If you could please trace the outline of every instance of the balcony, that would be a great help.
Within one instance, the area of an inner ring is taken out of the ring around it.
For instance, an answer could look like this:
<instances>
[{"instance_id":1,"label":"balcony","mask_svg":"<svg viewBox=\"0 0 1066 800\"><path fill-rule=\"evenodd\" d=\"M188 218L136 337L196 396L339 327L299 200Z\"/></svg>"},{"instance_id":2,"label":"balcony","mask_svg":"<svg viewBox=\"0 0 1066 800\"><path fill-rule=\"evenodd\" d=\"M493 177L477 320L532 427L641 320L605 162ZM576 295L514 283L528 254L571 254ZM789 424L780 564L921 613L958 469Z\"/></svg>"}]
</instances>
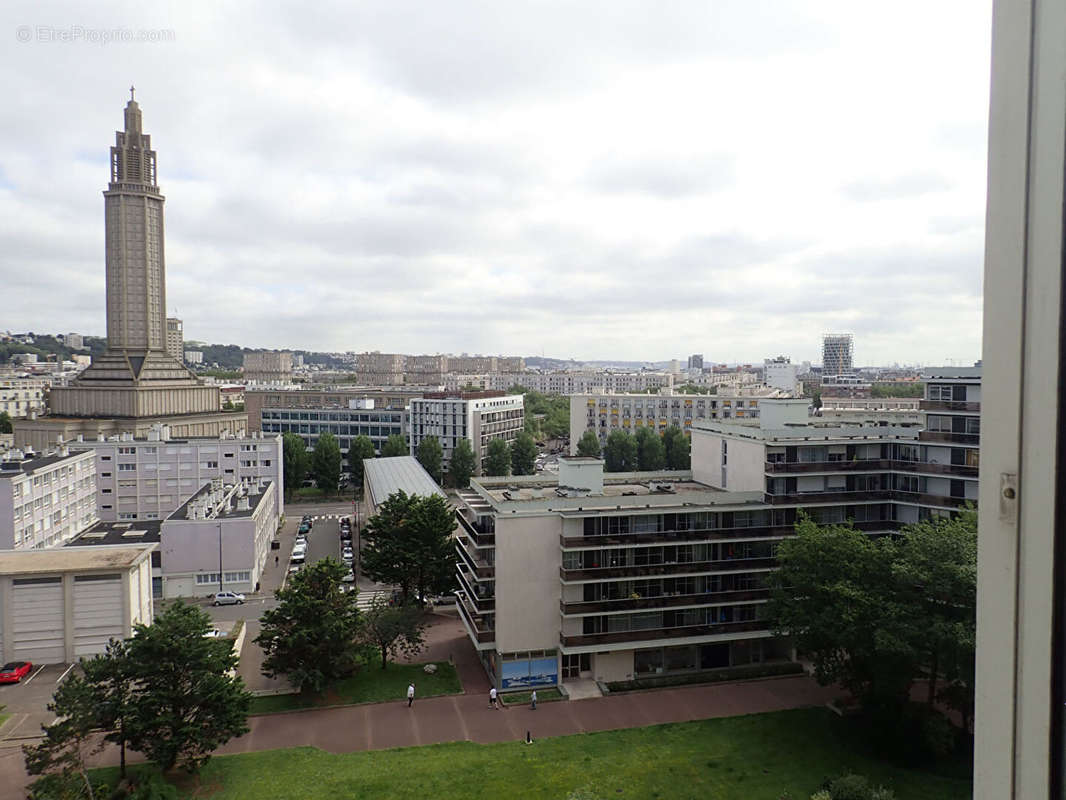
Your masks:
<instances>
[{"instance_id":1,"label":"balcony","mask_svg":"<svg viewBox=\"0 0 1066 800\"><path fill-rule=\"evenodd\" d=\"M460 588L465 594L472 607L472 611L476 614L480 614L495 611L495 603L494 596L489 596L479 595L476 590L475 585L470 582L465 572L460 567L456 572Z\"/></svg>"},{"instance_id":2,"label":"balcony","mask_svg":"<svg viewBox=\"0 0 1066 800\"><path fill-rule=\"evenodd\" d=\"M891 490L883 489L878 490L801 492L782 494L765 494L766 499L771 505L788 504L832 503L873 502L884 502L892 499Z\"/></svg>"},{"instance_id":3,"label":"balcony","mask_svg":"<svg viewBox=\"0 0 1066 800\"><path fill-rule=\"evenodd\" d=\"M783 526L751 526L747 527L665 531L653 533L627 534L612 536L585 536L567 537L560 535L560 546L565 549L583 549L617 545L632 546L644 544L654 545L675 544L687 542L780 537L792 535L794 531L792 524Z\"/></svg>"},{"instance_id":4,"label":"balcony","mask_svg":"<svg viewBox=\"0 0 1066 800\"><path fill-rule=\"evenodd\" d=\"M765 474L788 474L830 472L834 473L843 472L857 472L882 471L893 469L897 464L902 463L886 459L869 459L865 460L849 460L810 462L765 462Z\"/></svg>"},{"instance_id":5,"label":"balcony","mask_svg":"<svg viewBox=\"0 0 1066 800\"><path fill-rule=\"evenodd\" d=\"M700 593L694 594L649 596L636 599L626 598L610 600L571 602L560 601L560 611L565 616L571 616L623 611L670 608L703 605L709 605L769 599L769 588Z\"/></svg>"},{"instance_id":6,"label":"balcony","mask_svg":"<svg viewBox=\"0 0 1066 800\"><path fill-rule=\"evenodd\" d=\"M753 631L769 631L772 626L767 620L753 620L741 622L723 623L711 625L691 626L601 633L597 634L566 635L560 632L560 642L563 648L573 647L596 646L623 643L637 645L641 642L690 637L699 637Z\"/></svg>"},{"instance_id":7,"label":"balcony","mask_svg":"<svg viewBox=\"0 0 1066 800\"><path fill-rule=\"evenodd\" d=\"M474 558L460 545L456 545L456 551L459 556L461 562L478 580L491 579L495 579L495 574L494 566L483 560Z\"/></svg>"},{"instance_id":8,"label":"balcony","mask_svg":"<svg viewBox=\"0 0 1066 800\"><path fill-rule=\"evenodd\" d=\"M974 466L947 464L909 462L898 462L906 465L903 469L914 472L925 474L945 475L969 478L979 478L979 468Z\"/></svg>"},{"instance_id":9,"label":"balcony","mask_svg":"<svg viewBox=\"0 0 1066 800\"><path fill-rule=\"evenodd\" d=\"M924 400L919 401L919 410L923 411L944 412L952 412L974 414L979 414L981 410L981 404L977 402L951 401L944 401Z\"/></svg>"},{"instance_id":10,"label":"balcony","mask_svg":"<svg viewBox=\"0 0 1066 800\"><path fill-rule=\"evenodd\" d=\"M461 527L478 547L492 547L495 543L494 533L482 531L479 526L470 522L461 512L457 511L455 515Z\"/></svg>"},{"instance_id":11,"label":"balcony","mask_svg":"<svg viewBox=\"0 0 1066 800\"><path fill-rule=\"evenodd\" d=\"M488 644L495 642L495 633L493 629L489 628L484 620L479 620L476 614L465 606L469 601L462 592L457 592L457 608L461 617L464 621L478 643Z\"/></svg>"},{"instance_id":12,"label":"balcony","mask_svg":"<svg viewBox=\"0 0 1066 800\"><path fill-rule=\"evenodd\" d=\"M925 442L935 442L952 444L967 445L975 447L979 445L980 438L979 434L959 433L925 430L919 431L919 440Z\"/></svg>"},{"instance_id":13,"label":"balcony","mask_svg":"<svg viewBox=\"0 0 1066 800\"><path fill-rule=\"evenodd\" d=\"M596 567L572 569L560 568L560 577L563 582L568 583L607 579L627 579L685 574L742 571L773 568L777 566L776 558L754 558L750 559L734 559L710 562L669 563L665 564Z\"/></svg>"}]
</instances>

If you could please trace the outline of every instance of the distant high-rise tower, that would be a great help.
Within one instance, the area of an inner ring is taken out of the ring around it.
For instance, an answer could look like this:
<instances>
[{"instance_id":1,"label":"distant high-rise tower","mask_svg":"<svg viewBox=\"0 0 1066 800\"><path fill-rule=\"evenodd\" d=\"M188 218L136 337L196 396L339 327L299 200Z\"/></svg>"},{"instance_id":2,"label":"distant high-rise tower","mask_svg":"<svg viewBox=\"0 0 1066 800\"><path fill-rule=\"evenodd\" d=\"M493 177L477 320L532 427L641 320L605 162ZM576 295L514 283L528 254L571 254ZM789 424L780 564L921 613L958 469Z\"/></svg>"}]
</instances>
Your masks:
<instances>
[{"instance_id":1,"label":"distant high-rise tower","mask_svg":"<svg viewBox=\"0 0 1066 800\"><path fill-rule=\"evenodd\" d=\"M166 318L166 349L168 353L178 361L184 361L184 356L183 323L181 319L173 318Z\"/></svg>"},{"instance_id":2,"label":"distant high-rise tower","mask_svg":"<svg viewBox=\"0 0 1066 800\"><path fill-rule=\"evenodd\" d=\"M853 334L823 334L822 341L822 377L853 374Z\"/></svg>"},{"instance_id":3,"label":"distant high-rise tower","mask_svg":"<svg viewBox=\"0 0 1066 800\"><path fill-rule=\"evenodd\" d=\"M115 145L110 148L110 180L105 197L105 236L107 348L71 385L53 387L49 401L51 416L23 422L15 430L16 443L43 449L55 444L57 438L131 432L142 436L158 421L169 425L174 436L217 435L223 431L246 427L246 420L220 413L219 388L202 383L183 365L180 346L174 355L168 349L168 329L166 316L163 198L157 185L156 155L149 136L143 133L141 111L132 93L124 111L124 130L116 132Z\"/></svg>"},{"instance_id":4,"label":"distant high-rise tower","mask_svg":"<svg viewBox=\"0 0 1066 800\"><path fill-rule=\"evenodd\" d=\"M687 364L687 370L702 370L703 368L704 358L702 354L693 354L688 357Z\"/></svg>"}]
</instances>

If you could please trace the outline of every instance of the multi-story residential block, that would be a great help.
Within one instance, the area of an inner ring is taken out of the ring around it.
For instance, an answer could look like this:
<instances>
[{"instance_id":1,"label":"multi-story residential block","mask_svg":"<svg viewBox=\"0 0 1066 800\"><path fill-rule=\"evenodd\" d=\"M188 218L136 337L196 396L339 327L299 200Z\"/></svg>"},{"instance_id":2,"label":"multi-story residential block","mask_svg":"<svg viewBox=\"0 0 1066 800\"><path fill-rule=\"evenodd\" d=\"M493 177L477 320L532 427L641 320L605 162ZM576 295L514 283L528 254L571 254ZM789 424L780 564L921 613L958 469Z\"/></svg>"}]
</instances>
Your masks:
<instances>
[{"instance_id":1,"label":"multi-story residential block","mask_svg":"<svg viewBox=\"0 0 1066 800\"><path fill-rule=\"evenodd\" d=\"M406 357L404 371L404 381L409 384L426 385L441 385L448 370L448 357L444 355L418 355Z\"/></svg>"},{"instance_id":2,"label":"multi-story residential block","mask_svg":"<svg viewBox=\"0 0 1066 800\"><path fill-rule=\"evenodd\" d=\"M524 399L522 395L506 395L502 392L444 392L426 394L421 398L412 400L409 409L409 438L410 454L415 455L422 439L432 436L437 438L442 445L444 469L448 467L454 447L462 438L469 440L480 465L484 464L489 442L499 438L511 443L524 428Z\"/></svg>"},{"instance_id":3,"label":"multi-story residential block","mask_svg":"<svg viewBox=\"0 0 1066 800\"><path fill-rule=\"evenodd\" d=\"M184 351L183 320L169 317L166 320L166 352L179 362L183 361Z\"/></svg>"},{"instance_id":4,"label":"multi-story residential block","mask_svg":"<svg viewBox=\"0 0 1066 800\"><path fill-rule=\"evenodd\" d=\"M0 661L29 661L35 664L74 664L80 659L104 652L111 639L130 638L137 623L150 624L154 618L149 559L156 546L127 541L116 547L63 548L20 552L0 552L0 607L3 611Z\"/></svg>"},{"instance_id":5,"label":"multi-story residential block","mask_svg":"<svg viewBox=\"0 0 1066 800\"><path fill-rule=\"evenodd\" d=\"M599 371L582 372L522 373L455 373L445 376L445 388L449 391L457 391L470 384L486 390L505 391L516 385L545 394L569 395L582 393L631 392L663 389L674 385L674 376L666 372L650 372L622 373Z\"/></svg>"},{"instance_id":6,"label":"multi-story residential block","mask_svg":"<svg viewBox=\"0 0 1066 800\"><path fill-rule=\"evenodd\" d=\"M402 354L389 354L376 352L359 353L356 357L355 372L356 379L361 386L403 386L406 356Z\"/></svg>"},{"instance_id":7,"label":"multi-story residential block","mask_svg":"<svg viewBox=\"0 0 1066 800\"><path fill-rule=\"evenodd\" d=\"M571 455L575 454L578 441L587 430L595 431L603 444L612 430L626 430L632 433L643 427L650 427L661 433L668 427L676 426L689 433L694 422L701 419L756 419L759 415L760 402L768 398L790 396L782 391L760 387L744 394L694 395L686 394L575 394L570 397L570 443Z\"/></svg>"},{"instance_id":8,"label":"multi-story residential block","mask_svg":"<svg viewBox=\"0 0 1066 800\"><path fill-rule=\"evenodd\" d=\"M91 454L68 451L62 448L56 452L40 455L14 450L8 451L0 465L0 550L18 550L39 549L63 544L97 521L95 463Z\"/></svg>"},{"instance_id":9,"label":"multi-story residential block","mask_svg":"<svg viewBox=\"0 0 1066 800\"><path fill-rule=\"evenodd\" d=\"M84 337L80 334L71 332L73 333L67 333L64 337L64 344L69 348L79 350L84 348Z\"/></svg>"},{"instance_id":10,"label":"multi-story residential block","mask_svg":"<svg viewBox=\"0 0 1066 800\"><path fill-rule=\"evenodd\" d=\"M184 353L184 359L187 364L203 364L203 352L196 350L186 350Z\"/></svg>"},{"instance_id":11,"label":"multi-story residential block","mask_svg":"<svg viewBox=\"0 0 1066 800\"><path fill-rule=\"evenodd\" d=\"M688 357L687 362L687 370L692 371L702 371L704 366L704 359L703 354L693 354Z\"/></svg>"},{"instance_id":12,"label":"multi-story residential block","mask_svg":"<svg viewBox=\"0 0 1066 800\"><path fill-rule=\"evenodd\" d=\"M767 386L797 395L801 394L801 386L798 379L799 367L791 363L790 358L783 356L778 356L764 361L764 381Z\"/></svg>"},{"instance_id":13,"label":"multi-story residential block","mask_svg":"<svg viewBox=\"0 0 1066 800\"><path fill-rule=\"evenodd\" d=\"M801 510L819 523L851 522L856 529L875 535L893 534L904 524L953 513L976 498L977 466L966 462L966 451L977 444L974 431L926 432L918 425L837 425L809 419L806 399L766 398L759 403L760 416L692 422L692 470L681 472L604 474L601 459L563 457L557 480L547 475L477 479L459 495L457 549L459 614L494 684L505 690L577 679L626 680L648 674L679 673L792 657L788 641L772 637L772 621L765 617L766 577L776 566L776 543L791 535ZM975 414L977 375L929 374L930 413ZM957 444L962 453L946 453Z\"/></svg>"},{"instance_id":14,"label":"multi-story residential block","mask_svg":"<svg viewBox=\"0 0 1066 800\"><path fill-rule=\"evenodd\" d=\"M500 371L498 357L493 356L469 355L464 354L457 356L448 356L448 371L460 373L492 373Z\"/></svg>"},{"instance_id":15,"label":"multi-story residential block","mask_svg":"<svg viewBox=\"0 0 1066 800\"><path fill-rule=\"evenodd\" d=\"M94 504L101 521L163 520L184 504L207 483L219 479L229 486L251 481L268 481L284 490L283 449L280 435L254 433L197 438L172 438L168 427L159 425L143 439L126 434L91 441L77 440L67 443L71 451L88 451L94 459L96 474Z\"/></svg>"},{"instance_id":16,"label":"multi-story residential block","mask_svg":"<svg viewBox=\"0 0 1066 800\"><path fill-rule=\"evenodd\" d=\"M36 377L2 377L0 381L0 412L6 412L12 419L28 417L32 413L40 414L45 412L46 404L46 397L50 383L49 379Z\"/></svg>"},{"instance_id":17,"label":"multi-story residential block","mask_svg":"<svg viewBox=\"0 0 1066 800\"><path fill-rule=\"evenodd\" d=\"M203 597L222 590L246 593L256 591L279 526L282 500L280 487L272 481L263 479L245 479L235 484L216 479L201 486L182 506L162 520L127 522L101 522L69 543L72 548L128 545L134 543L156 544L159 548L153 553L151 571L152 593L156 598Z\"/></svg>"},{"instance_id":18,"label":"multi-story residential block","mask_svg":"<svg viewBox=\"0 0 1066 800\"><path fill-rule=\"evenodd\" d=\"M853 334L830 334L826 333L822 338L822 377L848 375L854 373L853 356Z\"/></svg>"},{"instance_id":19,"label":"multi-story residential block","mask_svg":"<svg viewBox=\"0 0 1066 800\"><path fill-rule=\"evenodd\" d=\"M243 365L244 379L249 382L286 384L291 382L293 373L292 354L288 352L264 351L258 351L244 354Z\"/></svg>"}]
</instances>

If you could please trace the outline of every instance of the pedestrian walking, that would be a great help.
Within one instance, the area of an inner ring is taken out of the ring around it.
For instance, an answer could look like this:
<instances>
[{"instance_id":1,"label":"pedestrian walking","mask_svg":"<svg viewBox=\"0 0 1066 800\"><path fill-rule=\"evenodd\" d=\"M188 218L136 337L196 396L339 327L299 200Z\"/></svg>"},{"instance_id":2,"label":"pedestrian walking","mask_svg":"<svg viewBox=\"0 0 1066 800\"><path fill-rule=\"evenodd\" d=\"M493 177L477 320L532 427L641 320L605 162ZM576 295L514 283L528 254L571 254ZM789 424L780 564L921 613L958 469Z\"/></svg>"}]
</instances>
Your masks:
<instances>
[{"instance_id":1,"label":"pedestrian walking","mask_svg":"<svg viewBox=\"0 0 1066 800\"><path fill-rule=\"evenodd\" d=\"M277 554L275 557L275 566L277 567L279 564L279 557Z\"/></svg>"},{"instance_id":2,"label":"pedestrian walking","mask_svg":"<svg viewBox=\"0 0 1066 800\"><path fill-rule=\"evenodd\" d=\"M531 694L531 710L536 710L537 704L537 695L536 690L533 690Z\"/></svg>"},{"instance_id":3,"label":"pedestrian walking","mask_svg":"<svg viewBox=\"0 0 1066 800\"><path fill-rule=\"evenodd\" d=\"M498 710L497 699L497 689L493 686L490 690L489 695L489 699L490 707Z\"/></svg>"},{"instance_id":4,"label":"pedestrian walking","mask_svg":"<svg viewBox=\"0 0 1066 800\"><path fill-rule=\"evenodd\" d=\"M411 708L415 694L415 688L413 683L410 683L407 690L407 695L408 707Z\"/></svg>"}]
</instances>

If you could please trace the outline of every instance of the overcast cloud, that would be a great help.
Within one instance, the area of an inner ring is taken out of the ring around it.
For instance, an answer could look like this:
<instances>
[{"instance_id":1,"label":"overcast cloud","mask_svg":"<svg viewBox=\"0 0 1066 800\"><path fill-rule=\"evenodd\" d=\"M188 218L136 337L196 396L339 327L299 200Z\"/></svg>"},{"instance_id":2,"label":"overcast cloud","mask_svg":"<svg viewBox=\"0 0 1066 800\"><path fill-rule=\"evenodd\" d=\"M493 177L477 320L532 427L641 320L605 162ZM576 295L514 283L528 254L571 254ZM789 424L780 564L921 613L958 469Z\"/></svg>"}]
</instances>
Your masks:
<instances>
[{"instance_id":1,"label":"overcast cloud","mask_svg":"<svg viewBox=\"0 0 1066 800\"><path fill-rule=\"evenodd\" d=\"M463 352L654 360L701 352L714 361L753 361L780 353L818 362L821 332L852 331L859 364L968 362L980 357L981 287L990 22L990 0L917 0L883 4L820 0L648 2L387 2L376 3L144 3L8 2L0 12L0 79L5 107L0 133L0 329L104 333L103 201L109 152L132 81L158 156L166 207L168 312L184 319L186 338L263 347L410 352ZM115 32L172 40L149 43L89 41Z\"/></svg>"}]
</instances>

